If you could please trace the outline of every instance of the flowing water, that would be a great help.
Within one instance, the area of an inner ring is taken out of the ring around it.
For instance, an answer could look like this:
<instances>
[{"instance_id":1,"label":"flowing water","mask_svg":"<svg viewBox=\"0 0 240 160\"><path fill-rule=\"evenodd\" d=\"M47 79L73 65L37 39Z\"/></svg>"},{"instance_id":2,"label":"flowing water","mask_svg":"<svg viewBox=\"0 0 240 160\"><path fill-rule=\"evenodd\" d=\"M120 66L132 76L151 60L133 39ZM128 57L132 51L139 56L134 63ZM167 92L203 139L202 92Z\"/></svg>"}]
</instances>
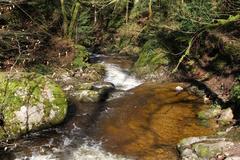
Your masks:
<instances>
[{"instance_id":1,"label":"flowing water","mask_svg":"<svg viewBox=\"0 0 240 160\"><path fill-rule=\"evenodd\" d=\"M107 160L142 159L156 160L177 159L178 155L176 149L176 144L183 138L191 136L197 136L213 134L215 130L205 125L203 127L196 117L196 113L206 107L199 98L189 94L185 91L178 93L174 90L176 86L186 86L185 84L179 83L157 84L159 83L146 83L129 74L128 70L131 66L133 62L123 57L112 58L106 57L100 57L100 62L104 63L107 71L105 81L111 82L115 85L119 92L124 93L110 100L96 104L86 104L75 102L71 104L68 117L65 123L55 128L35 133L15 142L19 145L15 150L1 154L0 159L6 160L11 159L22 160L20 159L39 160Z\"/></svg>"}]
</instances>

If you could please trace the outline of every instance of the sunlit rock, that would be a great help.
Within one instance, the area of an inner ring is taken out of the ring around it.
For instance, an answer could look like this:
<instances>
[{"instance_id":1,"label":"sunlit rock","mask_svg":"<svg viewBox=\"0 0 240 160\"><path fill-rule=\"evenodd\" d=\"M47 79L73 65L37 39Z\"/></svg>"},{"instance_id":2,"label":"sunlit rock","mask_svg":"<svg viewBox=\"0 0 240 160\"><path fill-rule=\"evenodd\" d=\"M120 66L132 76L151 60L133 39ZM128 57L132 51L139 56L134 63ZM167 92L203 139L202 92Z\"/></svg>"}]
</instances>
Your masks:
<instances>
[{"instance_id":1,"label":"sunlit rock","mask_svg":"<svg viewBox=\"0 0 240 160\"><path fill-rule=\"evenodd\" d=\"M54 125L58 124L63 121L66 115L67 109L67 103L65 95L60 87L54 82L44 76L38 74L30 73L17 73L13 74L1 73L0 76L0 95L1 107L2 113L4 117L3 119L4 123L0 131L0 139L11 138L15 138L26 133L30 131L35 131L43 128L50 127Z\"/></svg>"},{"instance_id":2,"label":"sunlit rock","mask_svg":"<svg viewBox=\"0 0 240 160\"><path fill-rule=\"evenodd\" d=\"M176 92L180 92L184 90L183 89L181 86L177 86L175 89Z\"/></svg>"},{"instance_id":3,"label":"sunlit rock","mask_svg":"<svg viewBox=\"0 0 240 160\"><path fill-rule=\"evenodd\" d=\"M205 119L205 120L214 118L220 115L221 113L221 107L220 106L217 106L213 107L209 109L199 112L198 113L198 118L201 119Z\"/></svg>"},{"instance_id":4,"label":"sunlit rock","mask_svg":"<svg viewBox=\"0 0 240 160\"><path fill-rule=\"evenodd\" d=\"M227 108L227 109L222 110L221 114L218 120L220 124L224 125L231 124L229 123L233 122L233 118L234 116L231 108Z\"/></svg>"}]
</instances>

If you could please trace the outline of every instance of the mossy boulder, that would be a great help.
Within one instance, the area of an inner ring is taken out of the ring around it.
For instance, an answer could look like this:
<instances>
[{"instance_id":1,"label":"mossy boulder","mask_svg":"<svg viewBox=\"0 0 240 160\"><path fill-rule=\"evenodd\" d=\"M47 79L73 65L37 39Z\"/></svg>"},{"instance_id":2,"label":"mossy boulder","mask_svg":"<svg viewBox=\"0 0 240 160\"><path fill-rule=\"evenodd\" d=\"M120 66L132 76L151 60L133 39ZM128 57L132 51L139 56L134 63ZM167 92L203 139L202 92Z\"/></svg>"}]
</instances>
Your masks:
<instances>
[{"instance_id":1,"label":"mossy boulder","mask_svg":"<svg viewBox=\"0 0 240 160\"><path fill-rule=\"evenodd\" d=\"M113 84L107 82L103 82L101 83L82 83L77 85L70 90L68 91L69 97L70 97L75 100L81 102L98 102L104 100L108 97L109 92L111 92L115 88Z\"/></svg>"},{"instance_id":2,"label":"mossy boulder","mask_svg":"<svg viewBox=\"0 0 240 160\"><path fill-rule=\"evenodd\" d=\"M74 93L74 99L81 102L96 102L100 101L101 97L101 95L98 91L90 90L79 90L78 92Z\"/></svg>"},{"instance_id":3,"label":"mossy boulder","mask_svg":"<svg viewBox=\"0 0 240 160\"><path fill-rule=\"evenodd\" d=\"M16 138L31 131L35 131L61 123L64 119L66 115L67 109L67 103L65 95L60 87L56 83L44 76L34 73L0 73L0 99L1 103L0 107L3 118L3 125L0 129L0 139L11 138Z\"/></svg>"},{"instance_id":4,"label":"mossy boulder","mask_svg":"<svg viewBox=\"0 0 240 160\"><path fill-rule=\"evenodd\" d=\"M219 106L213 106L215 107L211 107L210 109L198 112L198 118L204 120L206 120L214 118L220 115L221 113L221 107Z\"/></svg>"},{"instance_id":5,"label":"mossy boulder","mask_svg":"<svg viewBox=\"0 0 240 160\"><path fill-rule=\"evenodd\" d=\"M55 73L52 77L58 84L60 84L66 94L67 98L71 104L71 101L78 102L97 102L106 100L107 97L108 99L108 95L113 89L114 91L115 87L112 83L104 82L100 81L104 78L105 68L102 67L104 66L100 64L98 65L94 65L90 66L83 70L79 69L72 71L73 72L62 69Z\"/></svg>"},{"instance_id":6,"label":"mossy boulder","mask_svg":"<svg viewBox=\"0 0 240 160\"><path fill-rule=\"evenodd\" d=\"M183 139L177 146L180 153L181 159L201 160L214 159L218 159L217 157L222 155L223 157L227 157L232 154L234 155L236 153L231 153L233 149L234 148L238 146L239 144L233 142L228 140L225 138L212 137L208 137L204 136L205 137L192 137Z\"/></svg>"}]
</instances>

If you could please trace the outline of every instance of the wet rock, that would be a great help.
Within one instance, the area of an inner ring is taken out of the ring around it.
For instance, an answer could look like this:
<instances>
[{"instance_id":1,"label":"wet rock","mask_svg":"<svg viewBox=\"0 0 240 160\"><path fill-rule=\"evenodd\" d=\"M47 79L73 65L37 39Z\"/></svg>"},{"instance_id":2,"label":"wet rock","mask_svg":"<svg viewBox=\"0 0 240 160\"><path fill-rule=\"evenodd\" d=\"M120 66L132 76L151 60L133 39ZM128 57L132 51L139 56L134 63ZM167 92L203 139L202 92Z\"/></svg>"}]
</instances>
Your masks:
<instances>
[{"instance_id":1,"label":"wet rock","mask_svg":"<svg viewBox=\"0 0 240 160\"><path fill-rule=\"evenodd\" d=\"M96 102L100 101L101 97L101 95L98 91L90 90L81 90L77 91L74 93L73 94L74 99L80 102Z\"/></svg>"},{"instance_id":2,"label":"wet rock","mask_svg":"<svg viewBox=\"0 0 240 160\"><path fill-rule=\"evenodd\" d=\"M91 78L91 75L96 73L96 75L100 76L100 71L102 76L104 70L101 65L95 65L95 68L99 68L95 71L93 70L95 69L90 67L84 71L82 70L84 69L78 69L74 71L68 71L64 70L57 73L54 76L55 81L58 82L66 93L68 97L68 99L80 102L98 102L104 100L108 97L108 93L112 91L115 87L112 83L106 82L94 82L97 80ZM100 81L100 77L96 79ZM86 78L87 77L90 79L86 80ZM87 81L90 80L90 82Z\"/></svg>"},{"instance_id":3,"label":"wet rock","mask_svg":"<svg viewBox=\"0 0 240 160\"><path fill-rule=\"evenodd\" d=\"M202 97L206 96L205 93L205 91L204 90L200 90L197 86L192 86L188 88L188 91L196 95L197 96Z\"/></svg>"},{"instance_id":4,"label":"wet rock","mask_svg":"<svg viewBox=\"0 0 240 160\"><path fill-rule=\"evenodd\" d=\"M108 82L99 82L101 83L97 83L93 84L93 87L97 89L109 90L113 90L115 87L112 83Z\"/></svg>"},{"instance_id":5,"label":"wet rock","mask_svg":"<svg viewBox=\"0 0 240 160\"><path fill-rule=\"evenodd\" d=\"M233 118L234 116L231 108L228 108L221 111L221 113L220 118L219 116L218 122L222 125L226 125L231 123L232 121L233 123Z\"/></svg>"},{"instance_id":6,"label":"wet rock","mask_svg":"<svg viewBox=\"0 0 240 160\"><path fill-rule=\"evenodd\" d=\"M199 158L204 159L208 159L216 157L224 152L224 150L228 149L229 148L235 144L232 142L223 141L219 141L219 142L208 143L202 142L204 143L198 143L193 145L192 148L195 152Z\"/></svg>"},{"instance_id":7,"label":"wet rock","mask_svg":"<svg viewBox=\"0 0 240 160\"><path fill-rule=\"evenodd\" d=\"M211 102L210 98L205 95L203 97L203 102L206 104L210 104Z\"/></svg>"},{"instance_id":8,"label":"wet rock","mask_svg":"<svg viewBox=\"0 0 240 160\"><path fill-rule=\"evenodd\" d=\"M38 74L30 73L0 73L0 90L1 90L0 94L1 108L4 119L3 120L4 124L0 130L0 139L11 138L15 138L28 132L37 130L55 125L63 121L66 115L67 109L67 104L66 97L61 88L56 83L44 76Z\"/></svg>"},{"instance_id":9,"label":"wet rock","mask_svg":"<svg viewBox=\"0 0 240 160\"><path fill-rule=\"evenodd\" d=\"M76 89L79 90L92 90L93 88L93 83L79 83L81 84L76 84Z\"/></svg>"},{"instance_id":10,"label":"wet rock","mask_svg":"<svg viewBox=\"0 0 240 160\"><path fill-rule=\"evenodd\" d=\"M70 93L70 96L74 98L76 100L80 102L98 102L107 98L109 92L110 92L115 88L114 85L108 82L103 82L99 83L85 83L81 85L75 89Z\"/></svg>"},{"instance_id":11,"label":"wet rock","mask_svg":"<svg viewBox=\"0 0 240 160\"><path fill-rule=\"evenodd\" d=\"M83 69L79 68L81 69L76 69L74 72L74 77L78 79L80 79L85 82L98 82L102 80L103 80L105 73L105 69L104 65L100 64L95 64L90 66L89 66L86 68Z\"/></svg>"},{"instance_id":12,"label":"wet rock","mask_svg":"<svg viewBox=\"0 0 240 160\"><path fill-rule=\"evenodd\" d=\"M180 92L183 91L183 87L179 86L178 85L175 89L176 92Z\"/></svg>"},{"instance_id":13,"label":"wet rock","mask_svg":"<svg viewBox=\"0 0 240 160\"><path fill-rule=\"evenodd\" d=\"M198 113L198 118L203 119L205 120L214 118L220 115L221 113L221 107L219 106L215 106L211 108L210 109L202 111Z\"/></svg>"},{"instance_id":14,"label":"wet rock","mask_svg":"<svg viewBox=\"0 0 240 160\"><path fill-rule=\"evenodd\" d=\"M225 160L240 160L240 156L233 156L225 158Z\"/></svg>"},{"instance_id":15,"label":"wet rock","mask_svg":"<svg viewBox=\"0 0 240 160\"><path fill-rule=\"evenodd\" d=\"M181 155L183 158L181 159L186 160L190 160L188 159L197 160L198 158L198 157L196 153L194 153L194 151L190 149L187 148L184 150L183 151L181 154Z\"/></svg>"},{"instance_id":16,"label":"wet rock","mask_svg":"<svg viewBox=\"0 0 240 160\"><path fill-rule=\"evenodd\" d=\"M101 83L97 83L93 84L93 87L94 89L99 91L99 92L102 96L103 97L109 96L107 95L115 89L115 87L112 83L108 82L99 82Z\"/></svg>"},{"instance_id":17,"label":"wet rock","mask_svg":"<svg viewBox=\"0 0 240 160\"><path fill-rule=\"evenodd\" d=\"M190 159L202 160L211 159L216 159L216 157L226 157L230 155L231 155L229 151L237 145L234 142L227 140L224 138L219 138L199 137L190 137L192 138L187 138L182 140L178 145L178 149L180 152L182 160L183 159L189 160Z\"/></svg>"}]
</instances>

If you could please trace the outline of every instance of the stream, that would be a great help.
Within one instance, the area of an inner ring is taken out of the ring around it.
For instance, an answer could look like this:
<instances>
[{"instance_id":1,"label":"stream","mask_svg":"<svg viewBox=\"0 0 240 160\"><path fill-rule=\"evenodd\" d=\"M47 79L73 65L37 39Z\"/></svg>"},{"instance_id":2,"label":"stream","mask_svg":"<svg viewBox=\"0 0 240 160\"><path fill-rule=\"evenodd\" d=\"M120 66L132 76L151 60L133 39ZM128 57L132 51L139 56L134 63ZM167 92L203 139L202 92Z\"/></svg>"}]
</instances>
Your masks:
<instances>
[{"instance_id":1,"label":"stream","mask_svg":"<svg viewBox=\"0 0 240 160\"><path fill-rule=\"evenodd\" d=\"M64 123L55 128L47 129L37 133L33 133L16 142L19 146L13 151L1 153L0 160L20 160L24 159L29 160L107 160L148 159L165 160L178 159L178 154L176 148L176 144L183 138L194 136L210 135L216 132L210 124L202 124L196 117L196 113L207 107L202 101L202 99L194 96L185 91L177 93L174 89L178 86L184 87L188 84L180 83L168 83L164 84L143 82L143 81L130 74L129 69L133 64L133 62L124 57L95 56L96 61L105 65L106 69L106 74L105 81L113 83L116 87L116 91L112 93L108 101L95 104L80 103L76 102L70 106L69 117Z\"/></svg>"}]
</instances>

